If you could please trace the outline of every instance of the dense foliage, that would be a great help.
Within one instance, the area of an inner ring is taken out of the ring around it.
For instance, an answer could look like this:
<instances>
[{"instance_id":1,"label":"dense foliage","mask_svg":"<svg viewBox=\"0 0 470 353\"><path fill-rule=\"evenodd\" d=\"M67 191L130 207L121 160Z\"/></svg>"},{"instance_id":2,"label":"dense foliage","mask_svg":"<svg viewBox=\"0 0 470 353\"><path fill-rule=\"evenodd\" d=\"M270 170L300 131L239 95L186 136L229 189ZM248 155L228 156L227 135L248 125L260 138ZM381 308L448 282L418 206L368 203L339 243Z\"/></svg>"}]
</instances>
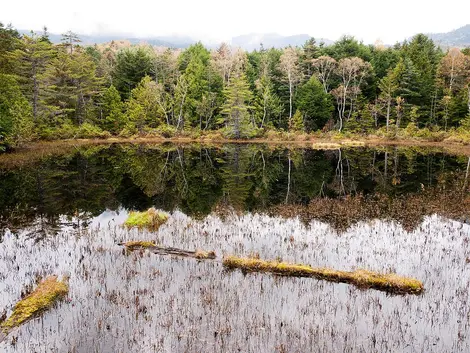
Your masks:
<instances>
[{"instance_id":1,"label":"dense foliage","mask_svg":"<svg viewBox=\"0 0 470 353\"><path fill-rule=\"evenodd\" d=\"M83 47L78 36L70 32L64 34L62 44L54 45L49 41L47 33L20 35L13 27L0 25L0 145L13 146L28 138L49 139L144 135L172 136L176 134L200 135L218 129L221 135L232 138L249 138L263 136L267 130L280 130L298 133L317 131L336 131L367 134L378 131L392 137L402 130L423 135L450 130L468 131L470 124L470 51L451 48L444 51L423 34L391 47L364 44L351 37L344 37L329 47L318 43L312 38L301 48L269 49L264 48L248 53L224 44L211 51L198 42L185 50L123 45L119 42Z\"/></svg>"}]
</instances>

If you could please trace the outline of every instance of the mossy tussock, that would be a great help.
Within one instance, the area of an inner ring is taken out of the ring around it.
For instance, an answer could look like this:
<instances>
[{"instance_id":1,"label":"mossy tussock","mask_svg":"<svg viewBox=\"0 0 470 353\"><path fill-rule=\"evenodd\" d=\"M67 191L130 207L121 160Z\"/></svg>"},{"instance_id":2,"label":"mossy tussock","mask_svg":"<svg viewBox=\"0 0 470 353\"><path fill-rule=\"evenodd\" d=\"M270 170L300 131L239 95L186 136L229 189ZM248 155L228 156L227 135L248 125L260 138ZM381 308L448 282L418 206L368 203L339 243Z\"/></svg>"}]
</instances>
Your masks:
<instances>
[{"instance_id":1,"label":"mossy tussock","mask_svg":"<svg viewBox=\"0 0 470 353\"><path fill-rule=\"evenodd\" d=\"M173 255L186 257L190 257L202 260L211 259L215 259L217 254L213 251L208 251L197 249L194 251L187 250L170 247L164 247L158 246L154 243L150 241L129 241L129 242L118 244L123 246L129 251L140 250L147 249L152 252L156 254L163 255Z\"/></svg>"},{"instance_id":2,"label":"mossy tussock","mask_svg":"<svg viewBox=\"0 0 470 353\"><path fill-rule=\"evenodd\" d=\"M152 248L156 247L155 243L151 241L130 241L122 244L118 244L125 246L126 249L131 251L134 250L141 249Z\"/></svg>"},{"instance_id":3,"label":"mossy tussock","mask_svg":"<svg viewBox=\"0 0 470 353\"><path fill-rule=\"evenodd\" d=\"M68 291L68 284L66 279L59 281L57 276L49 276L39 283L39 284L35 290L16 304L10 317L1 324L2 331L6 334L12 329L39 315L39 314L53 306L57 301L67 295Z\"/></svg>"},{"instance_id":4,"label":"mossy tussock","mask_svg":"<svg viewBox=\"0 0 470 353\"><path fill-rule=\"evenodd\" d=\"M156 231L168 220L169 216L166 212L157 211L155 208L151 208L146 211L141 212L137 211L131 211L127 219L124 224L125 227L130 228L147 229L152 231Z\"/></svg>"},{"instance_id":5,"label":"mossy tussock","mask_svg":"<svg viewBox=\"0 0 470 353\"><path fill-rule=\"evenodd\" d=\"M352 272L346 271L341 271L325 268L314 268L308 265L296 264L292 264L274 261L266 261L255 258L241 258L233 256L228 256L223 259L223 265L230 269L240 269L247 272L267 272L279 275L298 277L311 277L330 281L348 283L361 288L372 288L392 293L411 294L419 294L424 291L424 287L421 281L413 278L403 277L393 273L383 274L361 269Z\"/></svg>"}]
</instances>

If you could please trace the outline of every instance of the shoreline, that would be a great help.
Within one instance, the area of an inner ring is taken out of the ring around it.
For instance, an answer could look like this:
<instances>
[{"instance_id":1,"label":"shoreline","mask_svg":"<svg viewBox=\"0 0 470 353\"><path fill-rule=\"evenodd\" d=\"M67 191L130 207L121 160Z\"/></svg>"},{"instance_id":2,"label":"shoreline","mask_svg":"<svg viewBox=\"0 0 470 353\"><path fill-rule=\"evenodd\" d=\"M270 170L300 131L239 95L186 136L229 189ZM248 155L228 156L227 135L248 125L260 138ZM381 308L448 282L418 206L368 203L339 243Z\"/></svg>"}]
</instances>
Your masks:
<instances>
[{"instance_id":1,"label":"shoreline","mask_svg":"<svg viewBox=\"0 0 470 353\"><path fill-rule=\"evenodd\" d=\"M105 139L94 138L53 140L49 141L43 140L26 143L20 147L15 148L10 152L4 153L0 155L13 155L26 152L64 146L105 145L116 143L121 144L163 144L167 143L174 144L196 144L218 146L226 144L263 144L276 147L297 148L332 149L366 147L386 147L390 146L403 147L414 147L439 148L444 150L449 153L464 155L470 155L470 144L467 145L460 142L448 141L431 141L420 139L391 139L374 136L358 138L347 138L313 137L306 139L277 139L257 138L248 140L200 138L180 137L172 137L168 138L160 137L133 137L129 138L119 137L113 137Z\"/></svg>"}]
</instances>

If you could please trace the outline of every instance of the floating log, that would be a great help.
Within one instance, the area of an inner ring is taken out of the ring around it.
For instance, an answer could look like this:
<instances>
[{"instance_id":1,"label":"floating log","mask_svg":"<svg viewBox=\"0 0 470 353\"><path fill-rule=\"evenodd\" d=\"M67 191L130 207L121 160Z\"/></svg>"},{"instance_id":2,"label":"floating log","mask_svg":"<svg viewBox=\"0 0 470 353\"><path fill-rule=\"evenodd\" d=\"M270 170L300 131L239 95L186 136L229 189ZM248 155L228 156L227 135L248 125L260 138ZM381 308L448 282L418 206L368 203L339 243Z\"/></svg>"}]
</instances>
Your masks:
<instances>
[{"instance_id":1,"label":"floating log","mask_svg":"<svg viewBox=\"0 0 470 353\"><path fill-rule=\"evenodd\" d=\"M223 264L226 268L233 269L237 268L247 272L268 272L277 275L299 277L311 277L324 280L352 284L361 288L371 288L383 291L400 294L420 294L425 290L422 282L413 278L403 277L393 273L383 274L361 269L352 272L335 270L326 268L313 268L309 265L295 264L273 261L266 261L255 258L241 258L233 256L228 256L223 259Z\"/></svg>"},{"instance_id":2,"label":"floating log","mask_svg":"<svg viewBox=\"0 0 470 353\"><path fill-rule=\"evenodd\" d=\"M118 244L124 246L129 251L139 250L146 249L156 254L163 255L173 255L186 257L190 257L198 259L215 259L216 255L214 251L206 251L198 249L194 251L185 250L172 247L163 247L155 245L153 242L147 241L129 241L131 242L122 243Z\"/></svg>"}]
</instances>

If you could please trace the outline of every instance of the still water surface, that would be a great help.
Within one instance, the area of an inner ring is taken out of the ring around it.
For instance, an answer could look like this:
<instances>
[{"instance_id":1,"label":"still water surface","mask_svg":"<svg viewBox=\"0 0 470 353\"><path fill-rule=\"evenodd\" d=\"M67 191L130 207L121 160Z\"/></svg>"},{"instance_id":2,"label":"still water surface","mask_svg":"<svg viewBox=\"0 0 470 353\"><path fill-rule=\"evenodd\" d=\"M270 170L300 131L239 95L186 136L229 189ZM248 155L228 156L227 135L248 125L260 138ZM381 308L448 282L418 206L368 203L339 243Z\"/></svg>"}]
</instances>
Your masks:
<instances>
[{"instance_id":1,"label":"still water surface","mask_svg":"<svg viewBox=\"0 0 470 353\"><path fill-rule=\"evenodd\" d=\"M159 145L108 145L82 147L18 163L0 163L0 312L10 310L21 295L40 276L71 273L69 297L57 307L11 333L0 345L0 351L12 352L470 352L468 292L470 288L469 157L447 155L437 151L392 148L331 150L283 149L254 145L214 147ZM391 271L423 280L426 290L421 296L399 296L306 278L292 278L224 271L219 259L225 254L250 255L346 270L364 268L376 271ZM125 254L117 243L137 239L185 249L216 250L217 261L199 262L193 259L154 255L146 252ZM153 206L171 213L169 221L156 232L126 230L121 226L131 209L143 210Z\"/></svg>"}]
</instances>

